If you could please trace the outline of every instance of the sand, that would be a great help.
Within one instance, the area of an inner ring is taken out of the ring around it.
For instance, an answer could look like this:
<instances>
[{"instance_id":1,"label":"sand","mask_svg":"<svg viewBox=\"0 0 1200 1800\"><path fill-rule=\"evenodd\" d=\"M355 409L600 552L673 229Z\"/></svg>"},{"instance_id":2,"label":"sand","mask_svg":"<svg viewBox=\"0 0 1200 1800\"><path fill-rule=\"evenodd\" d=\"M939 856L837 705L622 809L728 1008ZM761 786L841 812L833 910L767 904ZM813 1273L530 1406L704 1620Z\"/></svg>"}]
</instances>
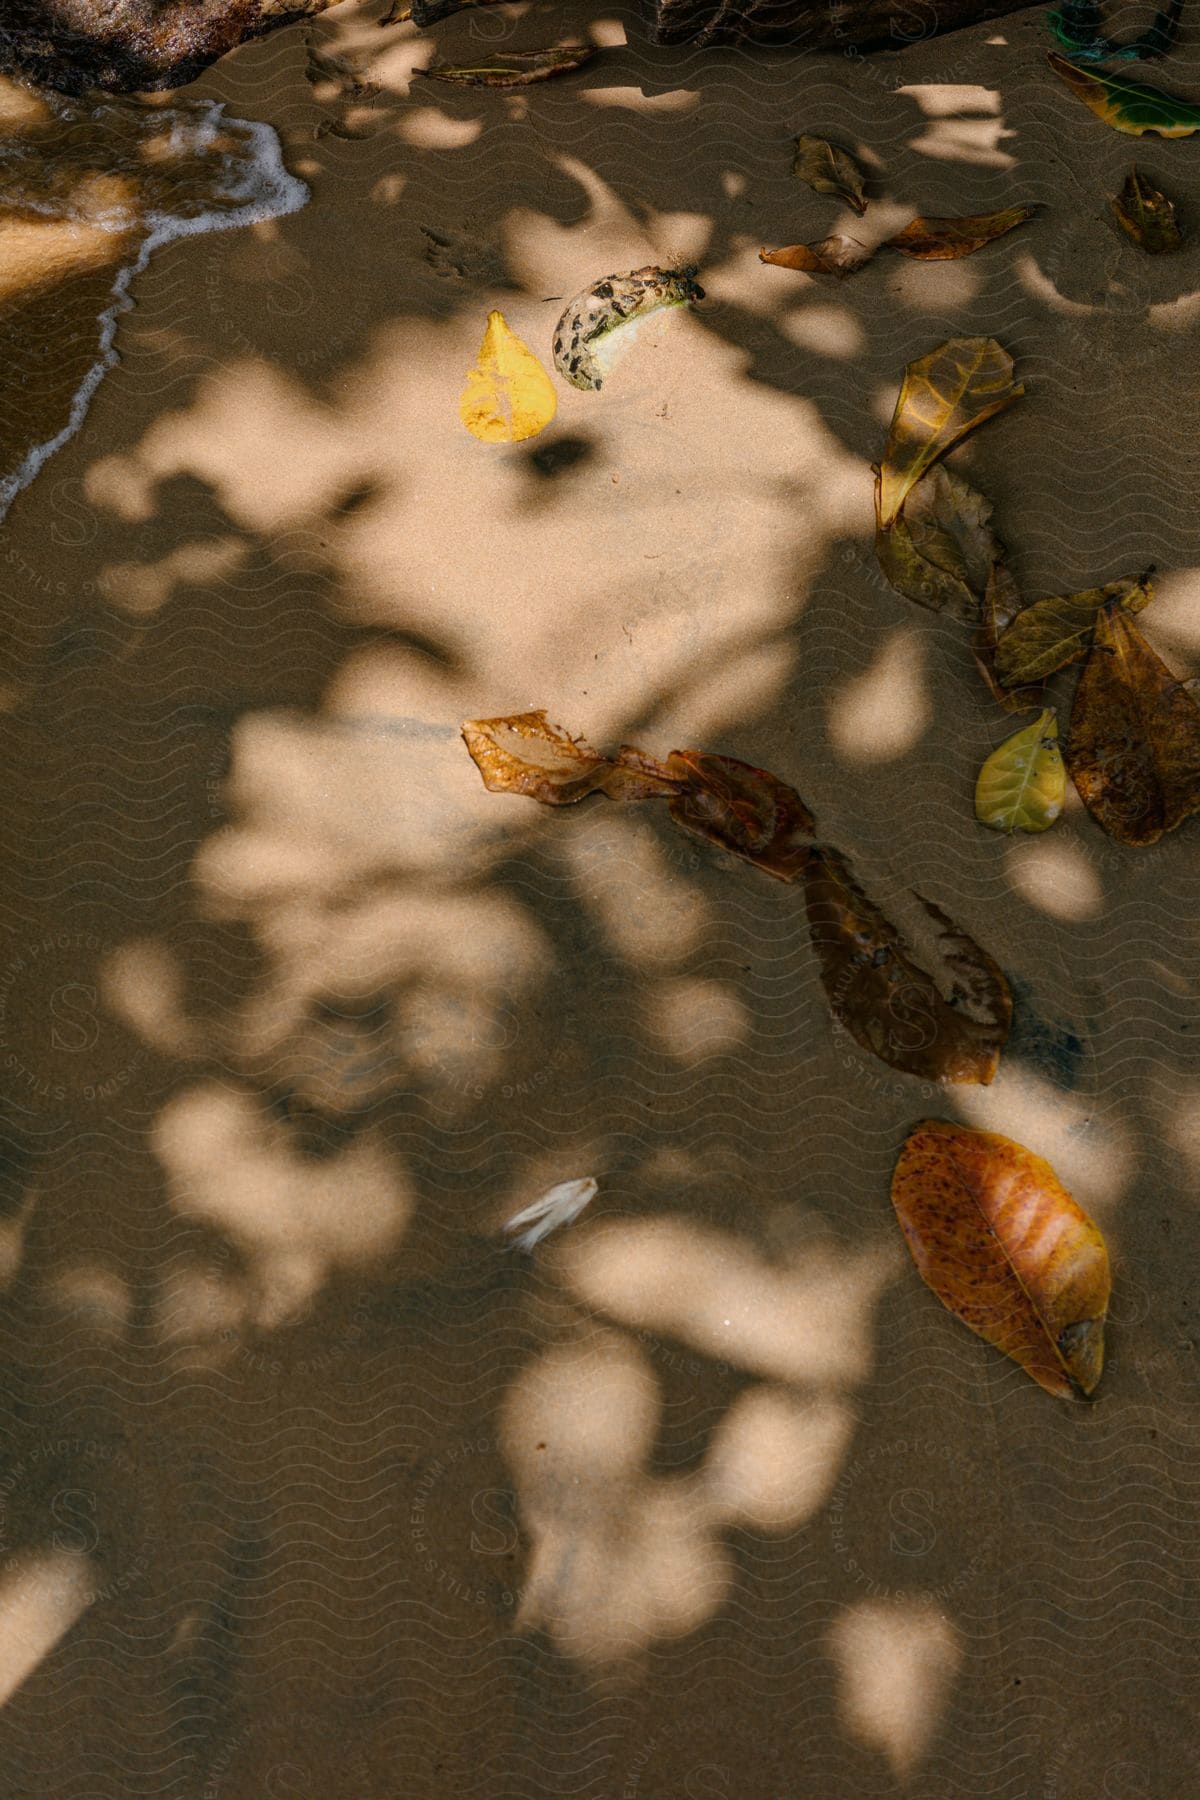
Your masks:
<instances>
[{"instance_id":1,"label":"sand","mask_svg":"<svg viewBox=\"0 0 1200 1800\"><path fill-rule=\"evenodd\" d=\"M1031 597L1159 567L1146 635L1182 673L1200 670L1200 550L1193 521L1200 268L1190 142L1136 144L1105 129L1047 72L1037 11L871 60L648 49L624 14L573 6L379 31L377 4L244 48L187 91L274 127L312 200L286 219L165 246L142 274L85 425L12 506L0 540L6 762L0 1044L6 1110L4 1475L0 1476L0 1757L12 1795L487 1797L1178 1796L1194 1759L1196 1359L1190 1285L1200 1144L1195 822L1141 853L1106 840L1076 801L1048 835L1009 843L973 823L974 773L1010 728L976 677L960 626L916 609L885 586L872 560L871 474L905 363L953 333L994 333L1014 355L1028 394L963 451ZM456 734L462 718L538 706L596 742L721 749L791 780L880 902L901 912L913 887L946 907L1010 972L1019 1018L995 1085L938 1091L875 1064L832 1033L797 897L637 813L594 803L561 815L484 792ZM1116 1270L1108 1368L1093 1406L1056 1403L941 1310L908 1263L887 1195L904 1133L928 1114L1003 1131L1046 1157L1107 1233ZM456 405L493 306L544 359L562 304L597 275L677 258L698 261L708 300L643 329L599 396L565 389L545 434L511 449L470 439ZM790 136L807 128L859 146L878 171L874 223L1043 201L1038 219L965 263L879 262L836 286L760 265L757 250L854 226L790 177ZM589 69L521 95L454 92L411 78L425 62L555 37L605 45ZM1133 158L1180 197L1193 239L1175 258L1139 259L1107 212ZM593 1174L600 1192L581 1218L522 1262L496 1236L502 1220L555 1182ZM84 343L88 295L38 298L63 343ZM1200 93L1200 63L1186 45L1160 79Z\"/></svg>"}]
</instances>

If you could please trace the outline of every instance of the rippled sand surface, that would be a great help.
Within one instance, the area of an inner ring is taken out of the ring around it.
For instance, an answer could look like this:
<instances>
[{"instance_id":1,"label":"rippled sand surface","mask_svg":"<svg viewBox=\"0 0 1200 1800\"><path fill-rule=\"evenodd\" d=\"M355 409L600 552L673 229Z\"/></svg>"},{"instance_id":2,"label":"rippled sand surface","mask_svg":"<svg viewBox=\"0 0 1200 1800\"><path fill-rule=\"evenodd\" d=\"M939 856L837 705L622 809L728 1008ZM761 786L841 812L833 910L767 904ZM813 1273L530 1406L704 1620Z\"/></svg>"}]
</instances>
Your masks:
<instances>
[{"instance_id":1,"label":"rippled sand surface","mask_svg":"<svg viewBox=\"0 0 1200 1800\"><path fill-rule=\"evenodd\" d=\"M1189 1795L1200 1675L1200 1425L1195 1282L1200 1145L1200 820L1141 852L1106 839L1074 797L1042 837L1006 840L973 820L976 772L1015 724L983 687L962 625L893 593L874 561L873 474L905 364L954 333L998 336L1028 391L954 454L994 510L1021 592L1032 599L1159 569L1140 626L1180 674L1200 672L1198 139L1136 144L1101 125L1049 72L1041 8L873 59L647 50L631 17L567 0L382 30L380 0L241 51L164 105L80 112L19 97L6 302L21 325L2 417L17 455L61 430L97 354L114 284L154 237L260 205L276 216L163 244L130 279L109 368L82 423L8 508L0 555L0 1793L37 1800L1180 1800ZM535 706L600 746L708 747L778 772L888 914L908 920L914 890L946 909L1009 973L1017 1016L995 1083L941 1090L884 1067L833 1029L797 893L673 830L653 807L548 807L483 791L459 722ZM1094 1405L1056 1402L947 1314L915 1275L888 1194L899 1146L924 1116L1002 1132L1045 1157L1106 1233L1115 1273L1108 1362ZM521 445L482 444L462 428L458 401L493 307L545 363L563 305L597 277L673 260L698 263L704 303L647 319L598 394L559 385L553 426ZM1035 219L963 263L879 259L838 284L760 264L758 248L1040 201ZM602 44L586 69L521 94L441 89L417 70L555 36ZM1190 239L1178 256L1138 257L1109 209L1132 159L1181 199ZM836 136L871 166L871 209L861 223L792 177L793 135ZM518 1256L500 1226L553 1187L592 1176L598 1192L576 1219ZM270 139L275 134L294 187L220 194L234 166L264 174ZM1200 96L1200 55L1186 41L1154 79ZM1052 689L1065 733L1075 671Z\"/></svg>"}]
</instances>

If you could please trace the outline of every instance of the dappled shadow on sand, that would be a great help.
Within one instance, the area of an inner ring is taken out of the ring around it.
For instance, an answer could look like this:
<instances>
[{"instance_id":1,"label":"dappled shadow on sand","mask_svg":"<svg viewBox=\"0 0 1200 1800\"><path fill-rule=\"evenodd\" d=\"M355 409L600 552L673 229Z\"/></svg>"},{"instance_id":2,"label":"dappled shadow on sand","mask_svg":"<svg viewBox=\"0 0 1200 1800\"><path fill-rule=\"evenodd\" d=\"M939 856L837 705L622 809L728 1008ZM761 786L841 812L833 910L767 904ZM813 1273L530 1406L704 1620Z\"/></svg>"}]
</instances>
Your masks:
<instances>
[{"instance_id":1,"label":"dappled shadow on sand","mask_svg":"<svg viewBox=\"0 0 1200 1800\"><path fill-rule=\"evenodd\" d=\"M997 331L1030 375L1030 395L971 450L1029 594L1105 580L1155 560L1167 571L1146 630L1180 665L1197 660L1195 560L1161 453L1161 397L1177 380L1169 306L1186 307L1189 263L1137 298L1141 363L1089 382L1108 315L1096 259L1058 267L1063 218L1093 218L1105 184L1035 67L1032 21L847 70L841 64L614 49L575 79L515 98L407 86L430 42L340 15L232 61L205 86L276 120L315 200L286 223L170 250L147 272L123 361L88 430L13 511L5 571L6 819L27 847L5 867L3 1271L9 1392L0 1520L0 1741L29 1793L613 1795L1067 1793L1123 1767L1131 1721L1149 1712L1163 1768L1183 1749L1174 1705L1190 1675L1195 1362L1185 1282L1200 1070L1191 1024L1200 977L1191 827L1141 855L1109 843L1076 807L1044 841L993 839L970 815L975 769L1011 724L991 707L957 625L909 608L874 571L869 475L904 362L952 331ZM764 764L795 785L886 907L915 887L959 918L1011 974L1018 1021L996 1085L939 1092L870 1062L831 1031L797 898L639 811L590 802L560 815L482 791L458 722L532 704L600 743L697 744ZM904 1132L929 1112L1008 1133L1047 1157L1111 1237L1116 1273L1111 1364L1095 1408L1059 1407L937 1309L898 1242L887 1183ZM562 391L557 422L529 446L494 452L461 432L455 400L493 304L543 357L562 302L600 273L690 256L712 298L641 337L601 396ZM806 126L860 142L880 164L876 206L944 213L1047 197L1058 213L968 264L872 270L834 290L757 264L758 243L823 234L832 208L789 180L788 135ZM601 1191L579 1223L526 1259L503 1247L501 1221L556 1181L592 1173ZM441 54L507 40L484 14L430 34ZM1112 1716L1071 1729L1102 1677ZM556 34L621 32L578 8ZM527 44L551 28L538 9L517 22Z\"/></svg>"}]
</instances>

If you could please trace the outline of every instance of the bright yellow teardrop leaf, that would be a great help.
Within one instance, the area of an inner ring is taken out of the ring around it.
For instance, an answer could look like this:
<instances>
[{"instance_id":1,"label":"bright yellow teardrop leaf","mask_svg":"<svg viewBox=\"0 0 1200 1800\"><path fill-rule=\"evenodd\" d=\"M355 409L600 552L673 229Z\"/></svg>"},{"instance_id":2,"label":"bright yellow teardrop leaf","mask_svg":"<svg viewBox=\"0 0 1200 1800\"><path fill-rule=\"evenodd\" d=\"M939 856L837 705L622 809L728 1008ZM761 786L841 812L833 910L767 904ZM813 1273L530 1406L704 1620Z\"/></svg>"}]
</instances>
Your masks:
<instances>
[{"instance_id":1,"label":"bright yellow teardrop leaf","mask_svg":"<svg viewBox=\"0 0 1200 1800\"><path fill-rule=\"evenodd\" d=\"M975 797L976 816L983 825L998 831L1042 832L1050 827L1062 811L1066 787L1066 770L1057 740L1057 720L1053 708L1046 709L1035 722L1011 735L986 759L978 778Z\"/></svg>"},{"instance_id":2,"label":"bright yellow teardrop leaf","mask_svg":"<svg viewBox=\"0 0 1200 1800\"><path fill-rule=\"evenodd\" d=\"M467 430L479 440L492 443L515 442L529 438L542 431L555 415L557 402L554 384L538 359L511 330L501 312L493 310L489 316L477 364L470 372L459 402L460 415Z\"/></svg>"}]
</instances>

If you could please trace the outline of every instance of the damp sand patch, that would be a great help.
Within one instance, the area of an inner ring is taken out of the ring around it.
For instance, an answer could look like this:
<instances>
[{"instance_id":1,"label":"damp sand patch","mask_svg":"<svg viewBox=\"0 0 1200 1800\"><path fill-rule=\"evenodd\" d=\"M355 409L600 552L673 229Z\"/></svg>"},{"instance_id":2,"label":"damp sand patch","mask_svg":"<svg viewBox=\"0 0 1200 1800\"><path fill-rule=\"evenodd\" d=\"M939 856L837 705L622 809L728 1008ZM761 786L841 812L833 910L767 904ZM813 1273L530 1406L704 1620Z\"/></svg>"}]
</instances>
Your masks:
<instances>
[{"instance_id":1,"label":"damp sand patch","mask_svg":"<svg viewBox=\"0 0 1200 1800\"><path fill-rule=\"evenodd\" d=\"M197 100L71 100L0 79L0 453L0 519L48 461L79 430L100 382L116 362L119 318L133 305L131 287L156 250L183 237L247 227L298 211L309 198L309 188L285 168L279 138L270 125L227 118L221 103Z\"/></svg>"}]
</instances>

